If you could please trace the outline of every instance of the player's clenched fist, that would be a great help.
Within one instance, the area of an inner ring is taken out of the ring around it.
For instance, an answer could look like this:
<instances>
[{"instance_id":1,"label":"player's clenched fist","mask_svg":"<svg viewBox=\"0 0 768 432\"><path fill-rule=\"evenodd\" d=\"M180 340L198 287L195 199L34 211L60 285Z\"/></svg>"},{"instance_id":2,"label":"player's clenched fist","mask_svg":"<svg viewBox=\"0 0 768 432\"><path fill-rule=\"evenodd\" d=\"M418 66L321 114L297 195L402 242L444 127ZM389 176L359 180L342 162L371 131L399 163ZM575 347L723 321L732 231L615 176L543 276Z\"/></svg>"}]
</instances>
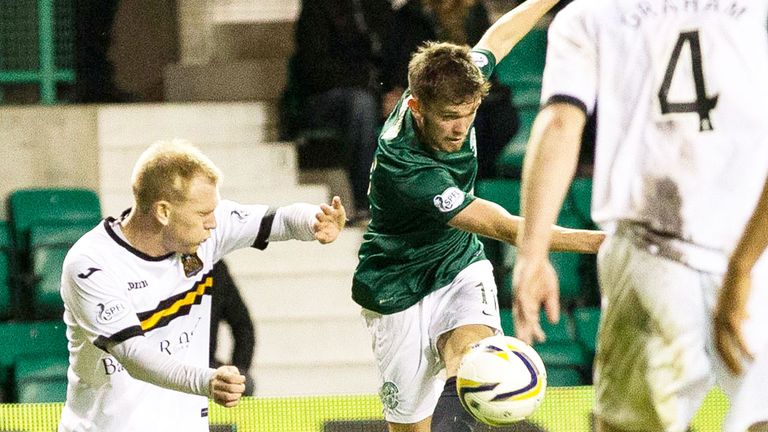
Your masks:
<instances>
[{"instance_id":1,"label":"player's clenched fist","mask_svg":"<svg viewBox=\"0 0 768 432\"><path fill-rule=\"evenodd\" d=\"M210 394L212 399L218 404L227 407L233 407L237 405L245 389L245 376L241 375L235 366L220 366L215 372L210 381Z\"/></svg>"}]
</instances>

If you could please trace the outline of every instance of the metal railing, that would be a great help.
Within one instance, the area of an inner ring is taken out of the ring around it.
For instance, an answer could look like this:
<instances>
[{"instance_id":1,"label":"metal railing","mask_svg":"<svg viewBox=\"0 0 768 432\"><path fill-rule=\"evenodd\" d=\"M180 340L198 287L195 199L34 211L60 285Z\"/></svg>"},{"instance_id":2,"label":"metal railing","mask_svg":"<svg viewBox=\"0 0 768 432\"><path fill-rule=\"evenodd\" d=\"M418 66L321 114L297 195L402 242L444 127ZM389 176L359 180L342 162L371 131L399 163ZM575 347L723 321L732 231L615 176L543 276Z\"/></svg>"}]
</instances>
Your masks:
<instances>
[{"instance_id":1,"label":"metal railing","mask_svg":"<svg viewBox=\"0 0 768 432\"><path fill-rule=\"evenodd\" d=\"M39 91L39 102L43 104L54 104L58 102L57 87L59 83L70 84L75 83L74 58L74 13L72 0L0 0L0 103L3 102L4 88L9 85L28 84L37 84Z\"/></svg>"}]
</instances>

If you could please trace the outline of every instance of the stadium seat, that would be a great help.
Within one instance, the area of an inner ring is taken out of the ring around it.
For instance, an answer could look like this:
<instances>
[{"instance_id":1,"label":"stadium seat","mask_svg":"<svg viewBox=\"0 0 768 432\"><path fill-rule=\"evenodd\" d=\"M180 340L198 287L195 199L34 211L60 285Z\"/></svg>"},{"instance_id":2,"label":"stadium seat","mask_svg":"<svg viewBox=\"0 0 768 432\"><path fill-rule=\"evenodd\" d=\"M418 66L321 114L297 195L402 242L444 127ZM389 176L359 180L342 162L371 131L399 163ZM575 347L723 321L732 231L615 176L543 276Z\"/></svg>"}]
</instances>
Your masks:
<instances>
[{"instance_id":1,"label":"stadium seat","mask_svg":"<svg viewBox=\"0 0 768 432\"><path fill-rule=\"evenodd\" d=\"M543 309L540 314L540 321L542 329L547 337L547 343L554 342L558 342L571 343L576 341L576 337L574 327L571 316L566 310L562 310L560 316L560 321L554 324L549 322ZM500 309L503 334L510 335L514 335L515 329L511 309Z\"/></svg>"},{"instance_id":2,"label":"stadium seat","mask_svg":"<svg viewBox=\"0 0 768 432\"><path fill-rule=\"evenodd\" d=\"M25 356L42 355L66 355L67 351L66 326L60 319L55 321L33 322L0 322L0 373L0 392L6 395L14 395L12 384L13 368L17 361Z\"/></svg>"},{"instance_id":3,"label":"stadium seat","mask_svg":"<svg viewBox=\"0 0 768 432\"><path fill-rule=\"evenodd\" d=\"M528 82L540 82L543 73L546 55L547 39L547 28L534 28L519 41L511 51L498 65L495 70L501 82L512 87L514 92L516 88L516 84Z\"/></svg>"},{"instance_id":4,"label":"stadium seat","mask_svg":"<svg viewBox=\"0 0 768 432\"><path fill-rule=\"evenodd\" d=\"M16 399L17 403L35 403L62 402L66 400L67 377L68 359L67 355L41 355L23 356L17 360L14 366L14 379Z\"/></svg>"},{"instance_id":5,"label":"stadium seat","mask_svg":"<svg viewBox=\"0 0 768 432\"><path fill-rule=\"evenodd\" d=\"M476 196L496 203L500 205L512 214L517 215L520 213L520 181L509 179L487 179L477 181L475 187L475 194Z\"/></svg>"},{"instance_id":6,"label":"stadium seat","mask_svg":"<svg viewBox=\"0 0 768 432\"><path fill-rule=\"evenodd\" d=\"M497 170L502 176L512 178L520 178L522 171L526 148L534 120L538 112L538 108L523 108L521 107L519 111L520 128L516 134L505 147L502 151L497 160Z\"/></svg>"},{"instance_id":7,"label":"stadium seat","mask_svg":"<svg viewBox=\"0 0 768 432\"><path fill-rule=\"evenodd\" d=\"M600 317L600 309L596 307L585 307L574 309L573 314L574 324L577 341L582 345L591 357L594 357L596 348L596 341Z\"/></svg>"},{"instance_id":8,"label":"stadium seat","mask_svg":"<svg viewBox=\"0 0 768 432\"><path fill-rule=\"evenodd\" d=\"M32 315L37 319L61 316L63 309L63 302L60 295L60 288L62 269L64 259L71 246L84 234L94 227L89 223L79 223L64 225L35 225L30 228L30 234L29 257L31 265L31 275L25 288L25 295L28 300Z\"/></svg>"},{"instance_id":9,"label":"stadium seat","mask_svg":"<svg viewBox=\"0 0 768 432\"><path fill-rule=\"evenodd\" d=\"M13 255L11 247L11 242L6 221L0 221L0 320L4 320L10 318L13 314L12 302L13 296L11 278L12 271L11 268L11 259Z\"/></svg>"},{"instance_id":10,"label":"stadium seat","mask_svg":"<svg viewBox=\"0 0 768 432\"><path fill-rule=\"evenodd\" d=\"M27 250L28 246L30 228L35 225L49 224L53 222L80 223L95 225L101 218L101 211L99 198L93 190L74 188L36 188L17 190L11 193L8 199L8 208L10 216L12 238L17 249Z\"/></svg>"},{"instance_id":11,"label":"stadium seat","mask_svg":"<svg viewBox=\"0 0 768 432\"><path fill-rule=\"evenodd\" d=\"M591 380L585 378L582 371L574 367L554 366L555 365L546 367L547 377L547 385L551 387L584 386L589 384Z\"/></svg>"}]
</instances>

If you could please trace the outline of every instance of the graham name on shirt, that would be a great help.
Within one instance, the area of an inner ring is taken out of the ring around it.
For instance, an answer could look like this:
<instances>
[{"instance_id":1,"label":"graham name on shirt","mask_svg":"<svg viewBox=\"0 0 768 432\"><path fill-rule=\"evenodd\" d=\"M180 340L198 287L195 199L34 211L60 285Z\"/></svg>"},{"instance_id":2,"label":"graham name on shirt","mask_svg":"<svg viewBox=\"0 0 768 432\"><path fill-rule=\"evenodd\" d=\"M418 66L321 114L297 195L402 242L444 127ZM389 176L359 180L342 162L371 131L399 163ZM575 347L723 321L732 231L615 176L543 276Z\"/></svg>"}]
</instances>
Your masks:
<instances>
[{"instance_id":1,"label":"graham name on shirt","mask_svg":"<svg viewBox=\"0 0 768 432\"><path fill-rule=\"evenodd\" d=\"M631 7L627 12L622 15L622 22L630 27L637 28L645 21L649 19L666 17L681 14L700 14L704 13L713 14L722 14L730 17L734 19L739 19L747 10L747 6L737 1L729 0L722 1L720 0L640 0Z\"/></svg>"}]
</instances>

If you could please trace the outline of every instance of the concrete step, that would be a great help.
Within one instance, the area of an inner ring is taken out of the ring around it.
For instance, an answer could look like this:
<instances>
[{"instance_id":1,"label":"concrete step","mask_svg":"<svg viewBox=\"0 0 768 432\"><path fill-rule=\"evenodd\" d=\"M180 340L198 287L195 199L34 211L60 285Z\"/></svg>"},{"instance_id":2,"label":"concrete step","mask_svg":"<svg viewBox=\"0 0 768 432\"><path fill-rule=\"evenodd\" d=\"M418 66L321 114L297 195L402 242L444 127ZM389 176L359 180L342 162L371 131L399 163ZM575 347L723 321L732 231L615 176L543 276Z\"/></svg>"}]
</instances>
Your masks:
<instances>
[{"instance_id":1,"label":"concrete step","mask_svg":"<svg viewBox=\"0 0 768 432\"><path fill-rule=\"evenodd\" d=\"M346 318L322 319L263 319L257 316L253 316L257 329L257 344L258 348L257 365L290 365L294 366L340 362L361 363L368 363L373 361L370 336L361 317L357 314Z\"/></svg>"},{"instance_id":2,"label":"concrete step","mask_svg":"<svg viewBox=\"0 0 768 432\"><path fill-rule=\"evenodd\" d=\"M224 173L224 186L235 188L251 188L284 187L297 184L297 173L296 150L293 145L282 143L253 143L228 146L200 144L201 149ZM133 164L145 149L146 145L136 145L128 147L107 147L101 150L100 163L101 184L104 189L118 191L129 187Z\"/></svg>"},{"instance_id":3,"label":"concrete step","mask_svg":"<svg viewBox=\"0 0 768 432\"><path fill-rule=\"evenodd\" d=\"M277 206L300 202L315 203L328 202L329 196L327 189L321 185L280 186L268 189L255 186L249 189L243 186L230 186L225 182L221 189L221 197L245 204L265 204L273 206ZM133 205L133 198L128 185L117 187L102 187L99 193L102 205L102 211L104 215L118 216L123 210Z\"/></svg>"},{"instance_id":4,"label":"concrete step","mask_svg":"<svg viewBox=\"0 0 768 432\"><path fill-rule=\"evenodd\" d=\"M227 261L232 269L232 273L242 278L255 277L272 277L304 275L335 274L346 272L350 275L358 263L357 253L362 235L359 230L346 229L334 243L322 245L314 241L306 242L293 240L271 243L265 251L245 249L234 251L227 256Z\"/></svg>"},{"instance_id":5,"label":"concrete step","mask_svg":"<svg viewBox=\"0 0 768 432\"><path fill-rule=\"evenodd\" d=\"M275 365L255 365L252 371L255 376L257 396L282 396L354 394L374 394L378 391L379 381L377 367L373 364L335 363L337 364L314 364L298 367Z\"/></svg>"},{"instance_id":6,"label":"concrete step","mask_svg":"<svg viewBox=\"0 0 768 432\"><path fill-rule=\"evenodd\" d=\"M212 4L211 10L213 22L218 24L239 23L247 22L249 23L293 21L297 18L300 10L300 0L218 0Z\"/></svg>"},{"instance_id":7,"label":"concrete step","mask_svg":"<svg viewBox=\"0 0 768 432\"><path fill-rule=\"evenodd\" d=\"M361 308L351 300L351 285L353 270L312 274L258 275L246 275L234 273L238 269L231 269L236 283L252 315L265 319L302 319L311 318L326 319L334 317L352 316L358 313Z\"/></svg>"},{"instance_id":8,"label":"concrete step","mask_svg":"<svg viewBox=\"0 0 768 432\"><path fill-rule=\"evenodd\" d=\"M99 108L97 114L97 137L100 147L131 147L140 144L146 146L155 141L177 138L187 139L193 143L231 145L236 143L273 142L277 140L277 123L278 115L277 106L270 102L260 101L258 102L150 104L135 104L107 105Z\"/></svg>"},{"instance_id":9,"label":"concrete step","mask_svg":"<svg viewBox=\"0 0 768 432\"><path fill-rule=\"evenodd\" d=\"M164 71L164 82L165 100L172 102L225 101L240 101L279 100L286 84L288 73L287 66L288 58L263 59L259 60L219 62L207 64L173 64L166 67Z\"/></svg>"}]
</instances>

